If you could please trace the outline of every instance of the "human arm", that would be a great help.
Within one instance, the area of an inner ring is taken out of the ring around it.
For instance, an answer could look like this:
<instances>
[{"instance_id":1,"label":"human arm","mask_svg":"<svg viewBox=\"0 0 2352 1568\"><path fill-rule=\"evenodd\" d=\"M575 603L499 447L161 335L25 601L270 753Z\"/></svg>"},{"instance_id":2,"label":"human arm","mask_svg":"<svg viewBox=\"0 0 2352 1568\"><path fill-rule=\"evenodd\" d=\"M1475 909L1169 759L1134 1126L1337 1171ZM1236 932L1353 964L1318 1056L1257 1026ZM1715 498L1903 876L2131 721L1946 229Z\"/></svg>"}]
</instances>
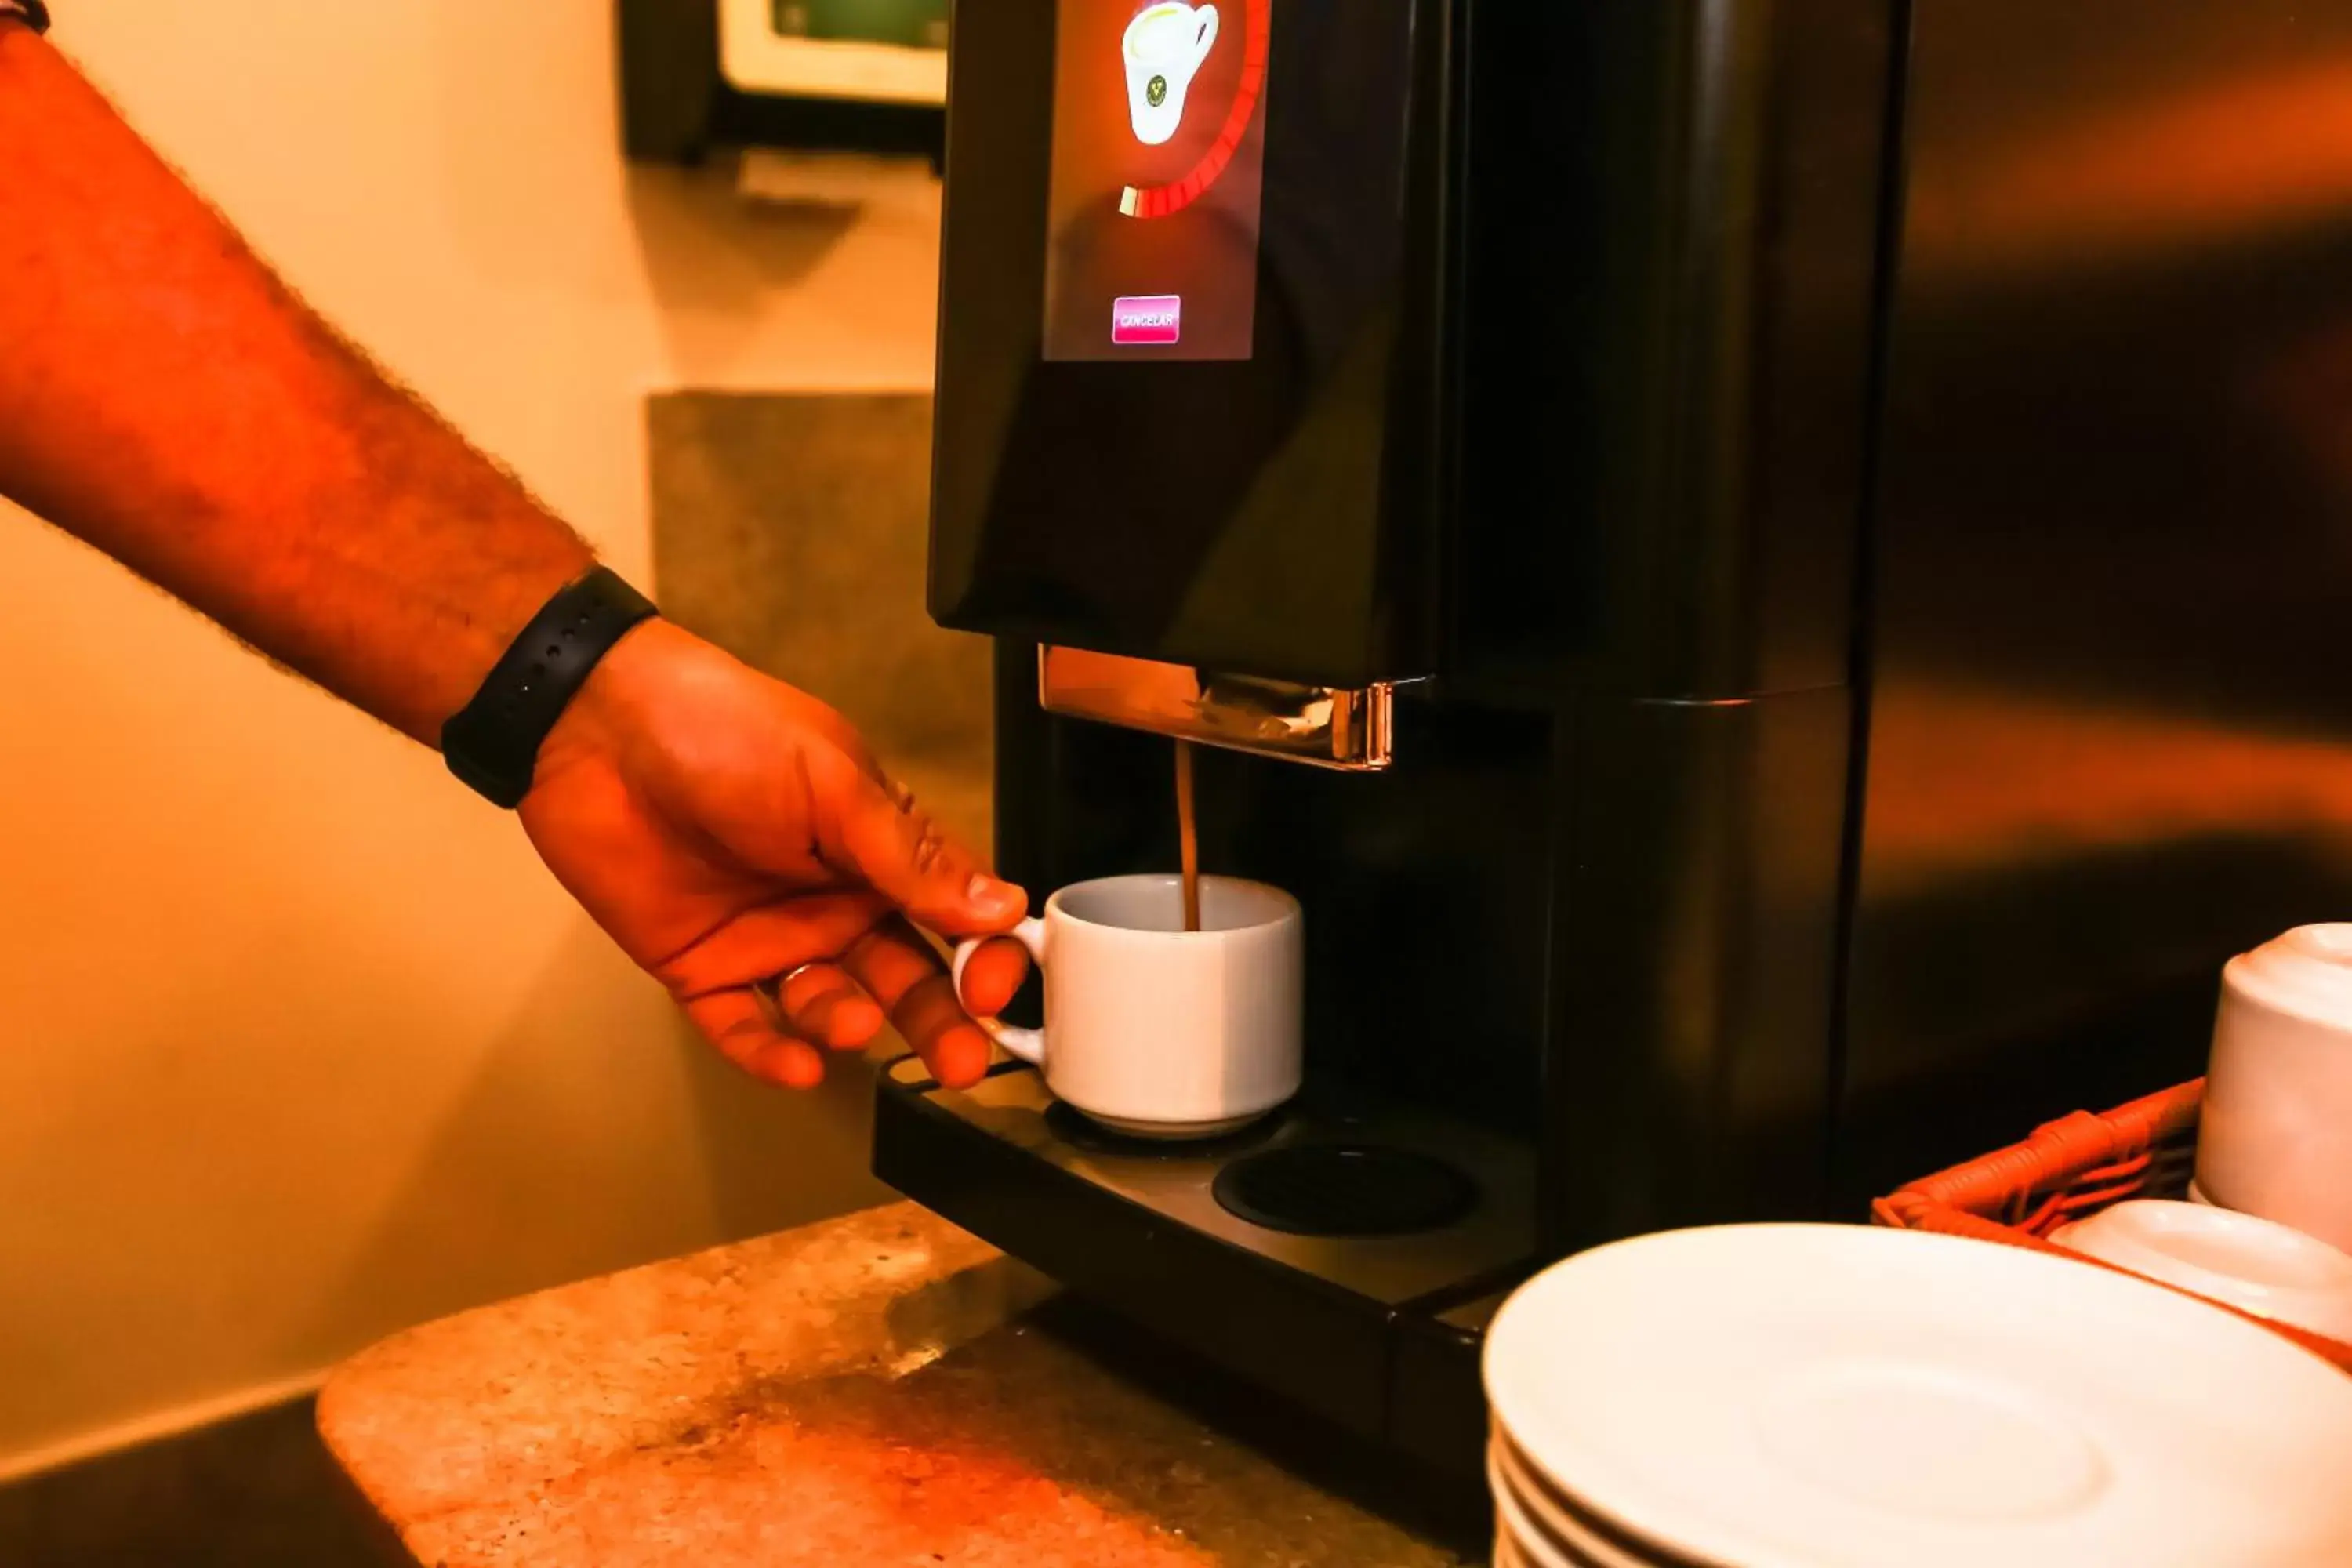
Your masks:
<instances>
[{"instance_id":1,"label":"human arm","mask_svg":"<svg viewBox=\"0 0 2352 1568\"><path fill-rule=\"evenodd\" d=\"M51 47L21 26L0 22L0 492L109 553L295 670L428 744L541 603L590 565L591 551L572 531L307 309ZM668 984L703 1029L751 1069L787 1082L811 1082L823 1065L810 1045L861 1045L887 1010L951 1081L977 1074L986 1043L955 1008L934 956L899 911L949 936L1003 929L1024 902L907 808L838 714L658 620L636 628L611 651L550 736L521 820L550 866L623 947ZM1019 964L1000 953L993 977L974 977L973 1000L986 1005L1017 984ZM781 1015L761 997L764 983L793 973ZM705 726L737 726L722 748Z\"/></svg>"}]
</instances>

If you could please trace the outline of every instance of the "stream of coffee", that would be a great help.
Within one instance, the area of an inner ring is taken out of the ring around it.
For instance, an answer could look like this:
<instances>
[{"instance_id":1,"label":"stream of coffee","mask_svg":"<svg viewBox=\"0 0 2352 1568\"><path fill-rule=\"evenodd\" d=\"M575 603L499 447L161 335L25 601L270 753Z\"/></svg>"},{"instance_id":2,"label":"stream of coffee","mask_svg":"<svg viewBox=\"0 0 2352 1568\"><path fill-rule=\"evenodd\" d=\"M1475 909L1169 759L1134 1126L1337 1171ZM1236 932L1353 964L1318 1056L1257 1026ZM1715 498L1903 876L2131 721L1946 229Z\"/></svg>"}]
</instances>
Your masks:
<instances>
[{"instance_id":1,"label":"stream of coffee","mask_svg":"<svg viewBox=\"0 0 2352 1568\"><path fill-rule=\"evenodd\" d=\"M1194 799L1192 744L1185 740L1175 741L1176 794L1179 823L1184 931L1196 933L1201 928L1198 845Z\"/></svg>"}]
</instances>

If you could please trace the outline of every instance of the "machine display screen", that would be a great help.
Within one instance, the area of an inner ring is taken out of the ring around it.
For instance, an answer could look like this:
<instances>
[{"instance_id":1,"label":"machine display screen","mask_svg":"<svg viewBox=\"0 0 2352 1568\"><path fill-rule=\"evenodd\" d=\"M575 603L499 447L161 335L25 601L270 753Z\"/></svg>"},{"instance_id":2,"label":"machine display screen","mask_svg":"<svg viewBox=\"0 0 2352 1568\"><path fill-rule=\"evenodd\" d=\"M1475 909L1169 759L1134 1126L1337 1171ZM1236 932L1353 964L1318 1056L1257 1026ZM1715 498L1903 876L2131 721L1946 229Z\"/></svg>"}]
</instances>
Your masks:
<instances>
[{"instance_id":1,"label":"machine display screen","mask_svg":"<svg viewBox=\"0 0 2352 1568\"><path fill-rule=\"evenodd\" d=\"M1265 90L1274 0L1059 0L1044 346L1047 361L1089 361L1128 358L1230 361L1251 358L1255 333L1266 116Z\"/></svg>"}]
</instances>

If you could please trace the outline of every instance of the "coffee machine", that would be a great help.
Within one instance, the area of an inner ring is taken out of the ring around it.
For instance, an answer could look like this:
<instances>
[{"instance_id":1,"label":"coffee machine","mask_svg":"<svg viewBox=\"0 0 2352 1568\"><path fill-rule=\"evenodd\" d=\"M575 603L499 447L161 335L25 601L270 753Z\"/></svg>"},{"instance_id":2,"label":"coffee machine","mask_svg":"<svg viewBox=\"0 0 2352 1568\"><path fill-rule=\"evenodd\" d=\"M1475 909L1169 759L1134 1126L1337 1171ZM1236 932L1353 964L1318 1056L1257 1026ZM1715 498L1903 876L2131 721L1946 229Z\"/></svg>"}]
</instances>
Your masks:
<instances>
[{"instance_id":1,"label":"coffee machine","mask_svg":"<svg viewBox=\"0 0 2352 1568\"><path fill-rule=\"evenodd\" d=\"M998 864L1031 889L1176 863L1170 737L1197 741L1202 865L1293 889L1307 910L1307 1089L1285 1114L1203 1146L1139 1144L1087 1124L1016 1063L959 1093L902 1060L878 1089L874 1164L885 1181L1061 1279L1355 1433L1454 1471L1477 1464L1479 1331L1512 1284L1569 1252L1656 1227L1760 1218L1863 1218L1869 1197L2076 1108L2107 1105L2195 1076L2222 960L2283 928L2352 908L2352 693L2332 637L2352 575L2352 170L2312 157L2308 114L2352 60L2352 21L2288 0L973 0L954 11L929 594L935 620L996 639Z\"/></svg>"}]
</instances>

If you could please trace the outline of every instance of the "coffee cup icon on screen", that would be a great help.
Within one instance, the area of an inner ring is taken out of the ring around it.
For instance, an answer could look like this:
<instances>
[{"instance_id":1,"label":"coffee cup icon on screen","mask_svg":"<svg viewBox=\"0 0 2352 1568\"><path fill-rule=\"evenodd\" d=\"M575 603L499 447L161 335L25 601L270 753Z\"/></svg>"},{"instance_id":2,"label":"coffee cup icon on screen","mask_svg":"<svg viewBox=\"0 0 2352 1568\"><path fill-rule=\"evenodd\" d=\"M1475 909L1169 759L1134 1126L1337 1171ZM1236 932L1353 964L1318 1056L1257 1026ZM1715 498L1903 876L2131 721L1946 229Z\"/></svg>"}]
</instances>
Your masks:
<instances>
[{"instance_id":1,"label":"coffee cup icon on screen","mask_svg":"<svg viewBox=\"0 0 2352 1568\"><path fill-rule=\"evenodd\" d=\"M1125 31L1123 45L1132 128L1139 142L1155 147L1173 137L1181 121L1189 86L1213 47L1218 32L1219 16L1214 5L1165 3L1151 5L1135 16Z\"/></svg>"}]
</instances>

